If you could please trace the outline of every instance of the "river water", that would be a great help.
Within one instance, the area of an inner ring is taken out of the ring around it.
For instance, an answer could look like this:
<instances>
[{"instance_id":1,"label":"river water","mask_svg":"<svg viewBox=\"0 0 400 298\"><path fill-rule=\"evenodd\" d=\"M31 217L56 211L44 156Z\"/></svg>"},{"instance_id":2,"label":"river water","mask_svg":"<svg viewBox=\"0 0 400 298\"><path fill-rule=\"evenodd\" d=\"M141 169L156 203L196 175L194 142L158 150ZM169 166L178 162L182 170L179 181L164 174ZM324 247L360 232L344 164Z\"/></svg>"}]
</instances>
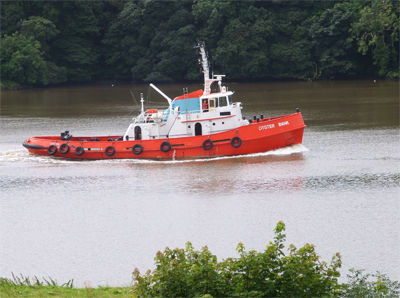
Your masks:
<instances>
[{"instance_id":1,"label":"river water","mask_svg":"<svg viewBox=\"0 0 400 298\"><path fill-rule=\"evenodd\" d=\"M274 235L272 230L280 219L286 224L287 246L292 243L298 248L307 243L313 243L322 260L328 262L337 251L343 256L342 277L352 268L385 273L392 279L400 280L399 192L400 188L399 123L399 82L372 81L278 82L228 84L229 90L235 90L234 101L243 101L245 117L263 114L267 117L290 113L300 107L306 124L303 145L255 155L190 161L146 161L124 160L100 161L69 161L32 155L21 145L24 140L33 135L56 135L68 129L73 136L123 134L136 110L141 91L153 108L156 103L166 104L165 100L145 85L84 86L1 92L0 179L0 230L1 234L0 277L11 277L13 273L25 276L50 277L61 284L73 278L77 286L92 285L126 286L130 284L132 271L137 267L144 273L148 269L153 269L156 252L165 248L183 248L188 240L198 249L206 245L219 259L238 256L234 248L242 241L247 249L263 250ZM170 97L181 95L184 85L158 85ZM188 85L189 92L200 89L202 85Z\"/></svg>"}]
</instances>

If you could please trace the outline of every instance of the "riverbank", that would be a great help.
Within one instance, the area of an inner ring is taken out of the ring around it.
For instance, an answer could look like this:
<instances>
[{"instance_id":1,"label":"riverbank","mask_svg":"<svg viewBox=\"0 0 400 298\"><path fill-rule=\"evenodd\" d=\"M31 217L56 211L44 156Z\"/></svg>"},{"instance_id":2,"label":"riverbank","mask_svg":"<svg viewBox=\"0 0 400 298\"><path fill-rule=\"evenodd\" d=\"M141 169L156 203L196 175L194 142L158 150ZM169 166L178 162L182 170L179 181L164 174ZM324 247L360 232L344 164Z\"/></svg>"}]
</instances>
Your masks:
<instances>
[{"instance_id":1,"label":"riverbank","mask_svg":"<svg viewBox=\"0 0 400 298\"><path fill-rule=\"evenodd\" d=\"M118 80L102 80L78 82L66 82L54 84L42 85L22 85L13 81L5 80L0 81L0 91L11 91L31 89L50 89L60 87L99 86L107 85L109 86L128 85L130 84L135 85L148 85L149 83L160 84L202 84L202 80L162 80L156 81L120 79ZM396 81L400 79L398 77L388 77L364 76L362 77L353 78L343 77L334 79L318 78L313 79L309 78L275 78L253 79L231 79L227 78L223 81L228 84L239 83L243 84L252 83L263 83L270 82L268 83L291 82L311 82L338 81L369 81L373 82L382 81Z\"/></svg>"},{"instance_id":2,"label":"riverbank","mask_svg":"<svg viewBox=\"0 0 400 298\"><path fill-rule=\"evenodd\" d=\"M0 83L0 89L1 91L6 90L21 90L26 89L26 86L21 85L15 82L6 80L1 80Z\"/></svg>"}]
</instances>

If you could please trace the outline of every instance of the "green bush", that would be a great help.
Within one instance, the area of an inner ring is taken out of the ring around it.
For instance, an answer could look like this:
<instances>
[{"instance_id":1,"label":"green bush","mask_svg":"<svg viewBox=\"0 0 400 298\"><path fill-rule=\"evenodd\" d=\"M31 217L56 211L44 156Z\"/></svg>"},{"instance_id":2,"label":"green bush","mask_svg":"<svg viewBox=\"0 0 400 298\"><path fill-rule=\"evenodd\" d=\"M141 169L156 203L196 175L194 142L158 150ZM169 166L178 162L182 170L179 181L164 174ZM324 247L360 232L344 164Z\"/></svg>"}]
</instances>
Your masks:
<instances>
[{"instance_id":1,"label":"green bush","mask_svg":"<svg viewBox=\"0 0 400 298\"><path fill-rule=\"evenodd\" d=\"M239 258L229 258L218 263L217 257L210 252L206 246L199 251L194 250L192 244L188 242L185 249L172 249L166 248L164 252L158 252L155 259L156 263L156 269L147 271L143 276L136 268L133 274L134 281L133 292L136 297L201 297L207 294L215 297L326 297L340 292L341 287L337 279L340 275L338 269L341 265L341 257L339 253L334 255L330 264L320 261L320 257L316 254L314 245L307 244L298 250L293 244L289 248L289 254L285 256L283 243L286 239L284 222L279 222L276 227L274 241L269 243L264 252L247 251L241 242L237 247Z\"/></svg>"},{"instance_id":2,"label":"green bush","mask_svg":"<svg viewBox=\"0 0 400 298\"><path fill-rule=\"evenodd\" d=\"M347 273L348 283L342 285L343 289L338 297L343 298L356 298L360 297L367 298L399 298L400 296L399 289L400 291L400 283L396 281L392 281L384 274L378 272L375 274L364 274L362 270L350 269L350 274Z\"/></svg>"}]
</instances>

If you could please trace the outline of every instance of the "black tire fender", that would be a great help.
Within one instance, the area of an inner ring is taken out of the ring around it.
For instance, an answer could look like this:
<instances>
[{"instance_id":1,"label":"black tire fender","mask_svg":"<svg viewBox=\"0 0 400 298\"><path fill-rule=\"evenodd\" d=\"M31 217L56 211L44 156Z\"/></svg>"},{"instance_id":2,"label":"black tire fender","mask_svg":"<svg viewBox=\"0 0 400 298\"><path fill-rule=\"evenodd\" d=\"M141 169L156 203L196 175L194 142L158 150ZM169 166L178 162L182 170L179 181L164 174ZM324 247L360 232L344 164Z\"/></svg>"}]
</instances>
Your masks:
<instances>
[{"instance_id":1,"label":"black tire fender","mask_svg":"<svg viewBox=\"0 0 400 298\"><path fill-rule=\"evenodd\" d=\"M210 150L213 146L213 142L209 139L208 139L204 141L202 147L203 145L204 150Z\"/></svg>"},{"instance_id":2,"label":"black tire fender","mask_svg":"<svg viewBox=\"0 0 400 298\"><path fill-rule=\"evenodd\" d=\"M57 151L57 147L54 145L50 145L47 149L47 153L50 155L54 155Z\"/></svg>"},{"instance_id":3,"label":"black tire fender","mask_svg":"<svg viewBox=\"0 0 400 298\"><path fill-rule=\"evenodd\" d=\"M134 145L132 148L132 152L136 155L140 155L143 151L143 147L139 144Z\"/></svg>"},{"instance_id":4,"label":"black tire fender","mask_svg":"<svg viewBox=\"0 0 400 298\"><path fill-rule=\"evenodd\" d=\"M108 156L113 156L115 152L115 148L111 146L108 146L104 151L104 153Z\"/></svg>"},{"instance_id":5,"label":"black tire fender","mask_svg":"<svg viewBox=\"0 0 400 298\"><path fill-rule=\"evenodd\" d=\"M69 152L70 148L68 144L67 143L63 143L65 144L60 145L59 149L60 151L60 153L65 154L67 154Z\"/></svg>"},{"instance_id":6,"label":"black tire fender","mask_svg":"<svg viewBox=\"0 0 400 298\"><path fill-rule=\"evenodd\" d=\"M235 148L239 148L241 146L242 142L242 141L239 137L235 137L231 139L231 145Z\"/></svg>"},{"instance_id":7,"label":"black tire fender","mask_svg":"<svg viewBox=\"0 0 400 298\"><path fill-rule=\"evenodd\" d=\"M171 147L170 143L168 141L164 141L166 142L161 143L160 148L161 151L166 152L170 151Z\"/></svg>"},{"instance_id":8,"label":"black tire fender","mask_svg":"<svg viewBox=\"0 0 400 298\"><path fill-rule=\"evenodd\" d=\"M78 157L79 156L83 155L85 151L83 147L79 146L75 148L75 153Z\"/></svg>"}]
</instances>

